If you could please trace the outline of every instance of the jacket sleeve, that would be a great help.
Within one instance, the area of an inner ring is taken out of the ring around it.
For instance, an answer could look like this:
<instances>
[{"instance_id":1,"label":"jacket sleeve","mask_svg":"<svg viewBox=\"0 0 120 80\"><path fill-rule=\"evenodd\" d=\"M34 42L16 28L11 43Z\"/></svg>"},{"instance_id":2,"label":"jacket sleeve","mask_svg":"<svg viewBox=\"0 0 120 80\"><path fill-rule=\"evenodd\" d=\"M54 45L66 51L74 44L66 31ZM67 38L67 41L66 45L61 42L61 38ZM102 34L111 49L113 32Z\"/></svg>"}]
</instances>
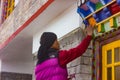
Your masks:
<instances>
[{"instance_id":1,"label":"jacket sleeve","mask_svg":"<svg viewBox=\"0 0 120 80\"><path fill-rule=\"evenodd\" d=\"M93 37L88 35L77 47L69 49L70 50L61 50L59 54L59 59L61 67L62 66L66 66L66 64L70 62L80 56L85 52L89 45L92 38Z\"/></svg>"}]
</instances>

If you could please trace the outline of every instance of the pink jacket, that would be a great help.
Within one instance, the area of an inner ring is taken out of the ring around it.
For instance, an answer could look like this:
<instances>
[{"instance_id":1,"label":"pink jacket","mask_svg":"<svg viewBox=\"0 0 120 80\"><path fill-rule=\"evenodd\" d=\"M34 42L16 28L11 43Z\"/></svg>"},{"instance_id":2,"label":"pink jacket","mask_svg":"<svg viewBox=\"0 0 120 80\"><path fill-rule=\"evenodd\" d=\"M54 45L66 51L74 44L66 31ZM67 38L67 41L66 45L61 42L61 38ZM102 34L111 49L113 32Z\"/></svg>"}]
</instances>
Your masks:
<instances>
[{"instance_id":1,"label":"pink jacket","mask_svg":"<svg viewBox=\"0 0 120 80\"><path fill-rule=\"evenodd\" d=\"M37 65L35 70L36 80L67 80L67 75L68 77L67 70L66 68L62 68L59 64L58 58L53 58L48 60L47 60L39 65Z\"/></svg>"},{"instance_id":2,"label":"pink jacket","mask_svg":"<svg viewBox=\"0 0 120 80\"><path fill-rule=\"evenodd\" d=\"M67 71L66 64L80 56L85 52L92 38L91 36L87 36L78 46L69 50L63 50L59 51L59 56L56 58L49 59L40 64L36 66L35 70L36 80L67 80L67 75L68 77Z\"/></svg>"}]
</instances>

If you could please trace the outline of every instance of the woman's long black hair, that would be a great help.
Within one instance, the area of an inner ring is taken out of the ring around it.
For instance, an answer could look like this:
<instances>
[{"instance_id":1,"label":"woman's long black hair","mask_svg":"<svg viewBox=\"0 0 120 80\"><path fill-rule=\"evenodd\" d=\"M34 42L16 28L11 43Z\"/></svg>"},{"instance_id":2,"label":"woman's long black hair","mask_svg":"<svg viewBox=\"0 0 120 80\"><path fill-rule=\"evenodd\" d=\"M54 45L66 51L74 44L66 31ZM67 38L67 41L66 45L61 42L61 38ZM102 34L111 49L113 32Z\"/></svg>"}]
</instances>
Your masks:
<instances>
[{"instance_id":1,"label":"woman's long black hair","mask_svg":"<svg viewBox=\"0 0 120 80\"><path fill-rule=\"evenodd\" d=\"M38 60L38 63L36 64L39 64L46 60L49 56L48 55L49 51L48 51L51 47L53 44L56 39L57 41L57 37L55 33L49 32L44 32L41 37L40 40L40 45L37 56Z\"/></svg>"}]
</instances>

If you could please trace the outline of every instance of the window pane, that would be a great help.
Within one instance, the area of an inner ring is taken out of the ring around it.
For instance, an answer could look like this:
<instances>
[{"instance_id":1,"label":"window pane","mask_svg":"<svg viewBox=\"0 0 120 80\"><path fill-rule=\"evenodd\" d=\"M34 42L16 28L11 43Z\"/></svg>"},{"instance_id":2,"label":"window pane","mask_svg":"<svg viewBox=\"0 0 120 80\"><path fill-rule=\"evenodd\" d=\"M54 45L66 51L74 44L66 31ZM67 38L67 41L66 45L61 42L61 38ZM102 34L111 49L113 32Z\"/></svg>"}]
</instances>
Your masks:
<instances>
[{"instance_id":1,"label":"window pane","mask_svg":"<svg viewBox=\"0 0 120 80\"><path fill-rule=\"evenodd\" d=\"M112 68L107 68L107 80L112 80Z\"/></svg>"},{"instance_id":2,"label":"window pane","mask_svg":"<svg viewBox=\"0 0 120 80\"><path fill-rule=\"evenodd\" d=\"M119 62L120 60L120 48L118 47L119 48L115 48L114 51L115 55L114 53L114 60L115 62Z\"/></svg>"},{"instance_id":3,"label":"window pane","mask_svg":"<svg viewBox=\"0 0 120 80\"><path fill-rule=\"evenodd\" d=\"M108 50L107 53L107 64L111 64L112 62L112 50Z\"/></svg>"},{"instance_id":4,"label":"window pane","mask_svg":"<svg viewBox=\"0 0 120 80\"><path fill-rule=\"evenodd\" d=\"M115 69L115 80L120 80L120 66L116 66Z\"/></svg>"}]
</instances>

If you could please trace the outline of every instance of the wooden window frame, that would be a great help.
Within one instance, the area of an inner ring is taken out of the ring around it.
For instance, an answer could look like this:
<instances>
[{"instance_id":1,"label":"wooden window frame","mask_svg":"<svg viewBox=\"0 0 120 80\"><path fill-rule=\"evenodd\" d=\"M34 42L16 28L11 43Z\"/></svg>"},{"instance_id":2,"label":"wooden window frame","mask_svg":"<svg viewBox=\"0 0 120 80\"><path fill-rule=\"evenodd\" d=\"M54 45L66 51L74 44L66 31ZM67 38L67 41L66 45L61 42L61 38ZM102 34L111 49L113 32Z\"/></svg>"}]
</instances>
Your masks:
<instances>
[{"instance_id":1,"label":"wooden window frame","mask_svg":"<svg viewBox=\"0 0 120 80\"><path fill-rule=\"evenodd\" d=\"M107 77L108 76L107 73L107 69L110 68L111 68L112 72L111 74L112 76L112 80L115 80L115 76L114 72L116 72L114 70L116 66L120 66L120 62L116 62L114 61L115 59L114 52L115 48L120 48L120 45L117 43L120 43L120 39L118 40L103 46L102 49L102 56L103 54L102 59L102 71L103 71L102 75L102 79L104 80L108 80ZM111 50L111 61L108 65L107 60L108 55L107 57L107 51L108 51Z\"/></svg>"},{"instance_id":2,"label":"wooden window frame","mask_svg":"<svg viewBox=\"0 0 120 80\"><path fill-rule=\"evenodd\" d=\"M99 36L94 39L93 46L94 47L93 50L93 57L92 61L93 63L92 68L93 66L92 71L92 80L102 80L102 46L112 42L115 41L120 40L120 27L116 28L118 29L114 29L101 35L102 36Z\"/></svg>"}]
</instances>

